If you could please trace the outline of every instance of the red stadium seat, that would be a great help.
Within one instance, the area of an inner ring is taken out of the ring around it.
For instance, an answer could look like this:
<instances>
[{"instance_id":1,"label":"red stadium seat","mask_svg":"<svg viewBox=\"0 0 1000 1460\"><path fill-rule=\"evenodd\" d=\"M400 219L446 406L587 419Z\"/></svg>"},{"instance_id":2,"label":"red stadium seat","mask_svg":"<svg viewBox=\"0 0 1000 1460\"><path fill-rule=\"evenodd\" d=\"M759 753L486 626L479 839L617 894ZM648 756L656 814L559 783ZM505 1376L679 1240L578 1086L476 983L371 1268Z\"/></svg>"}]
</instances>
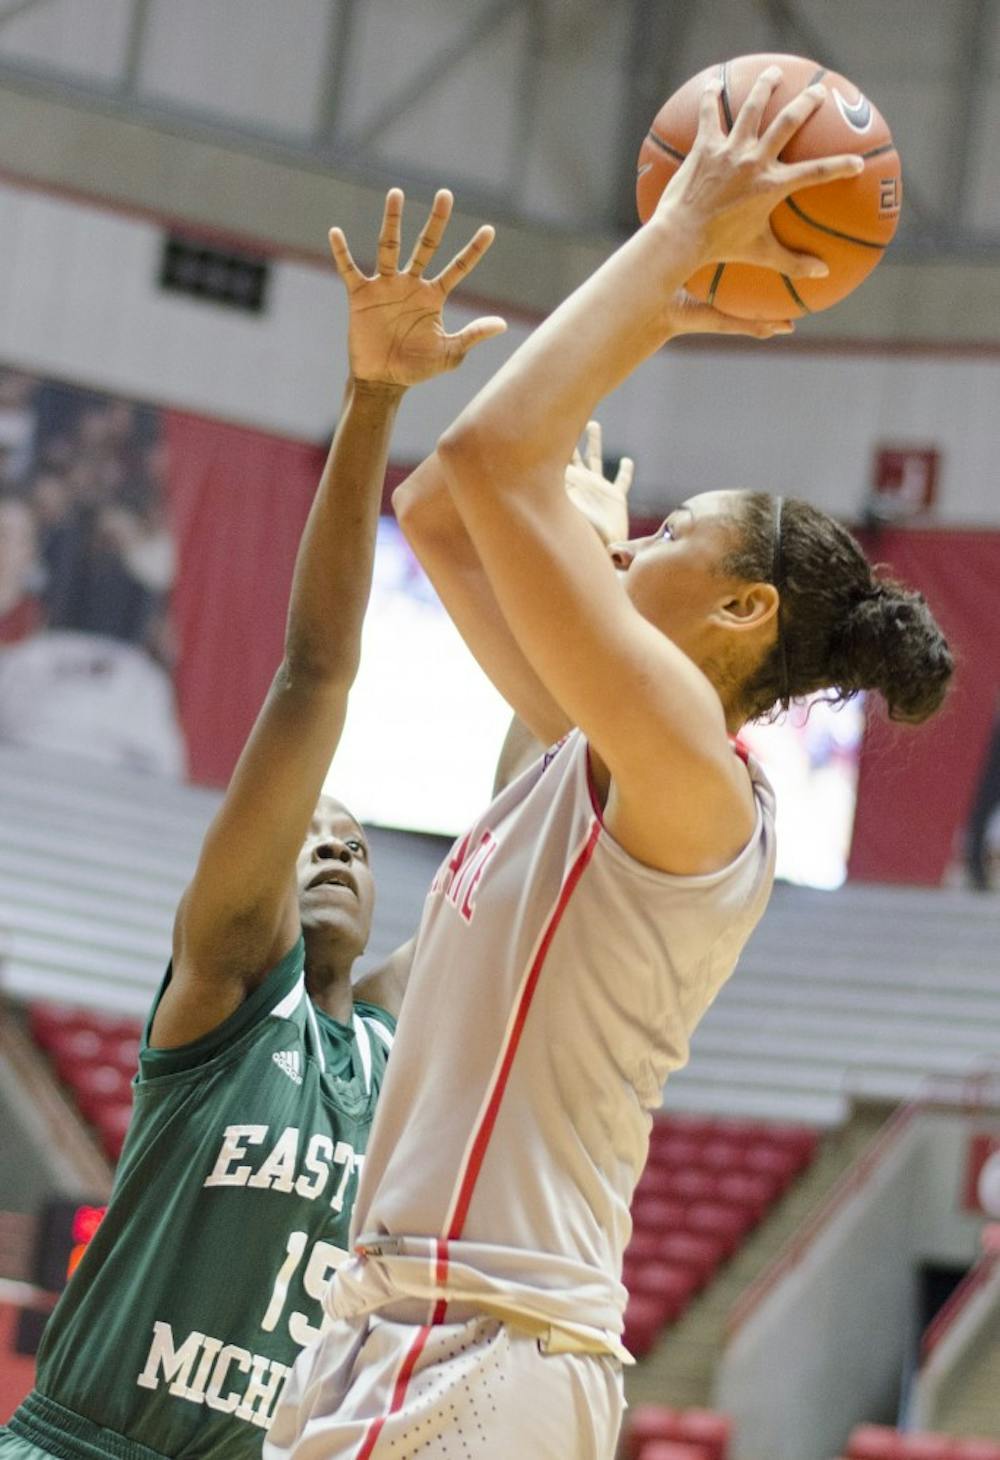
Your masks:
<instances>
[{"instance_id":1,"label":"red stadium seat","mask_svg":"<svg viewBox=\"0 0 1000 1460\"><path fill-rule=\"evenodd\" d=\"M773 1180L764 1177L758 1173L739 1172L713 1178L710 1197L701 1199L713 1199L725 1204L734 1206L752 1214L754 1222L760 1221L775 1196L775 1184Z\"/></svg>"},{"instance_id":2,"label":"red stadium seat","mask_svg":"<svg viewBox=\"0 0 1000 1460\"><path fill-rule=\"evenodd\" d=\"M651 1145L666 1140L678 1137L697 1142L713 1139L718 1125L714 1120L687 1116L674 1115L661 1118L654 1122L650 1137Z\"/></svg>"},{"instance_id":3,"label":"red stadium seat","mask_svg":"<svg viewBox=\"0 0 1000 1460\"><path fill-rule=\"evenodd\" d=\"M708 1171L688 1169L676 1171L673 1189L674 1199L688 1205L698 1202L715 1200L720 1178Z\"/></svg>"},{"instance_id":4,"label":"red stadium seat","mask_svg":"<svg viewBox=\"0 0 1000 1460\"><path fill-rule=\"evenodd\" d=\"M949 1451L949 1460L1000 1460L1000 1443L983 1438L970 1437L966 1438L956 1438L951 1439L951 1447Z\"/></svg>"},{"instance_id":5,"label":"red stadium seat","mask_svg":"<svg viewBox=\"0 0 1000 1460\"><path fill-rule=\"evenodd\" d=\"M78 1026L69 1026L61 1030L52 1031L48 1051L59 1076L65 1083L72 1084L75 1072L84 1064L100 1062L104 1054L104 1043L100 1034L92 1029Z\"/></svg>"},{"instance_id":6,"label":"red stadium seat","mask_svg":"<svg viewBox=\"0 0 1000 1460\"><path fill-rule=\"evenodd\" d=\"M122 1103L103 1107L97 1113L95 1123L100 1134L103 1147L109 1160L114 1164L119 1159L131 1116L131 1104Z\"/></svg>"},{"instance_id":7,"label":"red stadium seat","mask_svg":"<svg viewBox=\"0 0 1000 1460\"><path fill-rule=\"evenodd\" d=\"M654 1440L644 1445L638 1453L637 1460L712 1460L710 1453L701 1446L680 1441L664 1440Z\"/></svg>"},{"instance_id":8,"label":"red stadium seat","mask_svg":"<svg viewBox=\"0 0 1000 1460\"><path fill-rule=\"evenodd\" d=\"M143 1031L143 1021L101 1011L96 1011L90 1015L89 1025L109 1039L129 1040L135 1042L140 1039Z\"/></svg>"},{"instance_id":9,"label":"red stadium seat","mask_svg":"<svg viewBox=\"0 0 1000 1460\"><path fill-rule=\"evenodd\" d=\"M672 1194L673 1182L675 1173L669 1167L652 1164L648 1164L644 1170L636 1187L636 1195L647 1195L660 1196L669 1198Z\"/></svg>"},{"instance_id":10,"label":"red stadium seat","mask_svg":"<svg viewBox=\"0 0 1000 1460\"><path fill-rule=\"evenodd\" d=\"M732 1423L728 1416L704 1409L687 1409L679 1412L675 1432L676 1438L681 1441L696 1445L704 1451L708 1460L725 1460L732 1433Z\"/></svg>"},{"instance_id":11,"label":"red stadium seat","mask_svg":"<svg viewBox=\"0 0 1000 1460\"><path fill-rule=\"evenodd\" d=\"M698 1275L690 1269L666 1262L646 1262L628 1270L630 1296L640 1296L656 1304L659 1317L658 1322L660 1327L675 1321L682 1314L701 1285Z\"/></svg>"},{"instance_id":12,"label":"red stadium seat","mask_svg":"<svg viewBox=\"0 0 1000 1460\"><path fill-rule=\"evenodd\" d=\"M901 1460L901 1437L898 1431L890 1427L878 1425L862 1425L855 1428L850 1436L846 1452L849 1460Z\"/></svg>"},{"instance_id":13,"label":"red stadium seat","mask_svg":"<svg viewBox=\"0 0 1000 1460\"><path fill-rule=\"evenodd\" d=\"M131 1086L129 1077L116 1066L106 1064L82 1065L74 1073L71 1082L75 1098L80 1111L89 1122L96 1124L99 1111L110 1105L128 1104L131 1097Z\"/></svg>"},{"instance_id":14,"label":"red stadium seat","mask_svg":"<svg viewBox=\"0 0 1000 1460\"><path fill-rule=\"evenodd\" d=\"M625 1311L623 1341L627 1349L637 1358L645 1356L653 1347L663 1327L662 1310L658 1300L636 1292L630 1296Z\"/></svg>"},{"instance_id":15,"label":"red stadium seat","mask_svg":"<svg viewBox=\"0 0 1000 1460\"><path fill-rule=\"evenodd\" d=\"M799 1169L798 1159L795 1152L766 1143L758 1143L745 1149L742 1158L742 1169L774 1179L780 1192L784 1192L793 1180Z\"/></svg>"},{"instance_id":16,"label":"red stadium seat","mask_svg":"<svg viewBox=\"0 0 1000 1460\"><path fill-rule=\"evenodd\" d=\"M715 1139L732 1143L742 1147L755 1143L767 1137L770 1127L760 1122L740 1120L720 1120L715 1123Z\"/></svg>"},{"instance_id":17,"label":"red stadium seat","mask_svg":"<svg viewBox=\"0 0 1000 1460\"><path fill-rule=\"evenodd\" d=\"M689 1270L697 1277L699 1286L705 1285L712 1277L725 1256L724 1245L714 1238L689 1232L665 1233L660 1245L660 1255L667 1262Z\"/></svg>"},{"instance_id":18,"label":"red stadium seat","mask_svg":"<svg viewBox=\"0 0 1000 1460\"><path fill-rule=\"evenodd\" d=\"M638 1231L660 1233L676 1229L683 1224L685 1207L682 1202L654 1195L646 1195L637 1191L633 1201L631 1212L634 1228Z\"/></svg>"},{"instance_id":19,"label":"red stadium seat","mask_svg":"<svg viewBox=\"0 0 1000 1460\"><path fill-rule=\"evenodd\" d=\"M620 1448L620 1460L637 1460L643 1448L659 1440L669 1439L674 1432L676 1413L674 1409L655 1404L642 1404L627 1412Z\"/></svg>"},{"instance_id":20,"label":"red stadium seat","mask_svg":"<svg viewBox=\"0 0 1000 1460\"><path fill-rule=\"evenodd\" d=\"M33 1038L38 1045L47 1052L50 1048L53 1036L70 1029L86 1028L86 1014L77 1007L58 1004L32 1004L29 1011L29 1027Z\"/></svg>"},{"instance_id":21,"label":"red stadium seat","mask_svg":"<svg viewBox=\"0 0 1000 1460\"><path fill-rule=\"evenodd\" d=\"M898 1454L901 1460L949 1460L953 1440L949 1436L924 1432L901 1434Z\"/></svg>"},{"instance_id":22,"label":"red stadium seat","mask_svg":"<svg viewBox=\"0 0 1000 1460\"><path fill-rule=\"evenodd\" d=\"M703 1169L724 1173L742 1170L745 1148L730 1141L717 1138L701 1147L698 1163Z\"/></svg>"},{"instance_id":23,"label":"red stadium seat","mask_svg":"<svg viewBox=\"0 0 1000 1460\"><path fill-rule=\"evenodd\" d=\"M731 1256L742 1243L753 1224L752 1216L744 1210L713 1203L696 1203L686 1208L684 1225L686 1230L696 1234L710 1236L723 1244L725 1256Z\"/></svg>"},{"instance_id":24,"label":"red stadium seat","mask_svg":"<svg viewBox=\"0 0 1000 1460\"><path fill-rule=\"evenodd\" d=\"M770 1143L795 1152L801 1169L811 1163L817 1152L819 1144L819 1136L816 1130L804 1126L768 1127L767 1139Z\"/></svg>"},{"instance_id":25,"label":"red stadium seat","mask_svg":"<svg viewBox=\"0 0 1000 1460\"><path fill-rule=\"evenodd\" d=\"M624 1260L626 1264L646 1261L656 1259L659 1255L659 1245L661 1232L643 1227L634 1230L624 1253Z\"/></svg>"},{"instance_id":26,"label":"red stadium seat","mask_svg":"<svg viewBox=\"0 0 1000 1460\"><path fill-rule=\"evenodd\" d=\"M672 1171L698 1165L703 1143L683 1136L676 1135L660 1142L651 1154L651 1161L654 1165L666 1168Z\"/></svg>"},{"instance_id":27,"label":"red stadium seat","mask_svg":"<svg viewBox=\"0 0 1000 1460\"><path fill-rule=\"evenodd\" d=\"M106 1058L130 1077L138 1070L140 1039L134 1034L118 1034L111 1035L105 1039L104 1049Z\"/></svg>"}]
</instances>

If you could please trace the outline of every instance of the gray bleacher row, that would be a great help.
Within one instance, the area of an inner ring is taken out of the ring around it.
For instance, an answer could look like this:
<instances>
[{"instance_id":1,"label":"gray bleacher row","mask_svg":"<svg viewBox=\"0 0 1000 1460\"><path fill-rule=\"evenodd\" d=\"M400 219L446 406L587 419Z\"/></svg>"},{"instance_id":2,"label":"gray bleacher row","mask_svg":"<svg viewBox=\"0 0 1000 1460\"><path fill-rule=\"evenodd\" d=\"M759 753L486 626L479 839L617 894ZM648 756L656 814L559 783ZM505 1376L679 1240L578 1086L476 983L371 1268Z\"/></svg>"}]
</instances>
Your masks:
<instances>
[{"instance_id":1,"label":"gray bleacher row","mask_svg":"<svg viewBox=\"0 0 1000 1460\"><path fill-rule=\"evenodd\" d=\"M42 756L14 747L0 745L0 987L17 1000L46 999L141 1015L146 1011L169 956L173 911L195 864L203 833L220 799L218 792L180 786L95 765L83 758ZM375 828L369 834L380 893L367 965L386 955L414 931L426 889L446 845L439 837L418 837Z\"/></svg>"},{"instance_id":2,"label":"gray bleacher row","mask_svg":"<svg viewBox=\"0 0 1000 1460\"><path fill-rule=\"evenodd\" d=\"M892 1099L916 1095L929 1075L969 1074L1000 1055L1000 898L955 892L859 886L828 894L780 886L735 975L695 1034L691 1064L668 1085L666 1104L670 1109L833 1124L843 1119L849 1094ZM146 1010L168 955L173 908L193 867L202 833L218 801L218 793L166 784L68 758L54 759L0 746L0 954L4 989L20 999L43 998L95 1005L138 1015ZM382 956L410 933L445 843L438 839L374 830L371 838L380 896L371 956Z\"/></svg>"}]
</instances>

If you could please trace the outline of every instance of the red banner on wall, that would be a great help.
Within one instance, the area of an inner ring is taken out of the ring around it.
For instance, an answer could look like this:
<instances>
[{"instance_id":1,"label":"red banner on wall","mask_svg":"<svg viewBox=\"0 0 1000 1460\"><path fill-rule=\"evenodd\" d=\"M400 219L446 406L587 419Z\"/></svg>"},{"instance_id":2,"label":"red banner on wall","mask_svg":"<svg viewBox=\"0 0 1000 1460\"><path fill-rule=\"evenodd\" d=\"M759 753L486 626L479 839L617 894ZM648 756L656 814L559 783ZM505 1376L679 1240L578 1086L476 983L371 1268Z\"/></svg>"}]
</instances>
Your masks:
<instances>
[{"instance_id":1,"label":"red banner on wall","mask_svg":"<svg viewBox=\"0 0 1000 1460\"><path fill-rule=\"evenodd\" d=\"M958 664L946 707L926 725L912 728L888 723L876 702L870 716L860 762L857 803L849 876L857 880L939 885L960 850L994 728L1000 694L1000 533L947 530L899 529L870 536L864 545L872 559L886 565L893 575L924 593L949 639Z\"/></svg>"},{"instance_id":2,"label":"red banner on wall","mask_svg":"<svg viewBox=\"0 0 1000 1460\"><path fill-rule=\"evenodd\" d=\"M204 784L225 784L247 737L281 657L289 588L297 547L326 455L324 449L170 410L162 415L167 448L169 514L180 567L170 603L177 644L175 683L191 779Z\"/></svg>"}]
</instances>

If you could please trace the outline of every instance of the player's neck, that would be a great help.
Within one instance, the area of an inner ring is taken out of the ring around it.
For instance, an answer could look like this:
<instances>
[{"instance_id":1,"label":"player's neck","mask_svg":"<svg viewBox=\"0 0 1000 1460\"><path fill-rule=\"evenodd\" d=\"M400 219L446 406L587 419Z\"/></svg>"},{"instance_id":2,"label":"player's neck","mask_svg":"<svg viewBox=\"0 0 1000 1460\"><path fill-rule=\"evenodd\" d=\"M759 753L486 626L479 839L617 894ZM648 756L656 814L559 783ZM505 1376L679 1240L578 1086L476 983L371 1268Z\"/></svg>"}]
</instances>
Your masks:
<instances>
[{"instance_id":1,"label":"player's neck","mask_svg":"<svg viewBox=\"0 0 1000 1460\"><path fill-rule=\"evenodd\" d=\"M344 952L334 947L316 946L316 940L306 939L305 970L307 991L315 1003L332 1018L344 1023L350 1023L353 1009L351 974L353 959L345 956Z\"/></svg>"}]
</instances>

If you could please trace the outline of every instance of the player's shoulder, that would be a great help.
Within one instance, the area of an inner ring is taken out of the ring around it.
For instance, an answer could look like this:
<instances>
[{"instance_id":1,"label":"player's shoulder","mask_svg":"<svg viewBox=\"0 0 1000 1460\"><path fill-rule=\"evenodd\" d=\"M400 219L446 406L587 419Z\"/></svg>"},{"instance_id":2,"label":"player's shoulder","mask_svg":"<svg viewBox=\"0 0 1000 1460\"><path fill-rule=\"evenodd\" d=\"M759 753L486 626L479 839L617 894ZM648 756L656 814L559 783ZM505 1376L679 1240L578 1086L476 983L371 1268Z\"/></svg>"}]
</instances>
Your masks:
<instances>
[{"instance_id":1,"label":"player's shoulder","mask_svg":"<svg viewBox=\"0 0 1000 1460\"><path fill-rule=\"evenodd\" d=\"M159 1076L195 1071L231 1054L243 1053L268 1031L276 1027L276 1021L291 1021L304 1026L307 1016L308 997L305 986L304 941L301 936L233 1013L195 1040L169 1048L152 1047L149 1042L156 1011L172 977L169 967L150 1013L140 1048L140 1082Z\"/></svg>"}]
</instances>

